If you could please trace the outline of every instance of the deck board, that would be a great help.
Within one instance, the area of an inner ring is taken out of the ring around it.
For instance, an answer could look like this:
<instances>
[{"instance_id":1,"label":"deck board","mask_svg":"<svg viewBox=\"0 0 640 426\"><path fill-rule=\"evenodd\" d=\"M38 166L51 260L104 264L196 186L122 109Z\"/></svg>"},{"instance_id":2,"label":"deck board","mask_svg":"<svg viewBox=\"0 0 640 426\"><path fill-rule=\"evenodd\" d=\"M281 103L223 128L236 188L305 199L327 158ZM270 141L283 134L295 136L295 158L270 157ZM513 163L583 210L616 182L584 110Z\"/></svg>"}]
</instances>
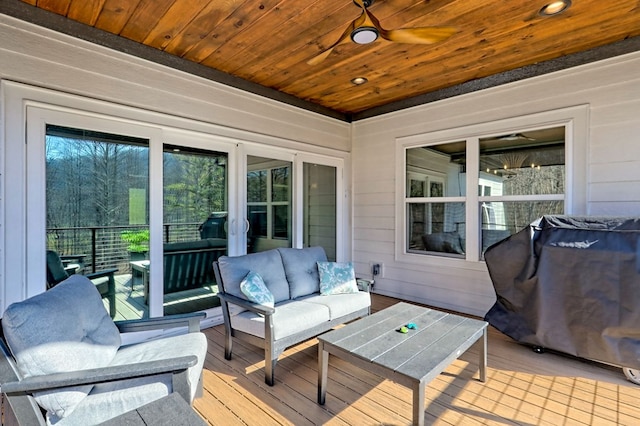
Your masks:
<instances>
[{"instance_id":1,"label":"deck board","mask_svg":"<svg viewBox=\"0 0 640 426\"><path fill-rule=\"evenodd\" d=\"M475 345L428 385L426 393L425 424L437 425L637 425L640 418L640 387L627 382L620 368L552 353L537 354L490 327L489 332L487 383L478 382L478 353ZM316 404L317 388L317 340L313 339L290 348L281 356L276 369L276 384L271 388L264 383L264 357L259 349L241 342L234 342L233 360L224 360L224 330L221 325L204 330L210 343L205 365L204 396L194 402L194 407L210 425L380 425L411 425L411 392L405 387L354 366L335 357L330 357L329 382L325 406ZM397 303L395 299L374 295L373 311Z\"/></svg>"}]
</instances>

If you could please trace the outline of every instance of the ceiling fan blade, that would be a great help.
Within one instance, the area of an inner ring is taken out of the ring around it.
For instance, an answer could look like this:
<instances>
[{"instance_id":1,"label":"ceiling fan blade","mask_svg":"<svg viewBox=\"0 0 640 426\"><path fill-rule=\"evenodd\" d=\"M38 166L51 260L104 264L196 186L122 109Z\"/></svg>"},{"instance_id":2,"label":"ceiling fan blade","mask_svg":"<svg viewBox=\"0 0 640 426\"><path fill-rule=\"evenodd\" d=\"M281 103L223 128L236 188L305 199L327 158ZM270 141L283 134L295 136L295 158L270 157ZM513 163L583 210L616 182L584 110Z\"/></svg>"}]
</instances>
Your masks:
<instances>
[{"instance_id":1,"label":"ceiling fan blade","mask_svg":"<svg viewBox=\"0 0 640 426\"><path fill-rule=\"evenodd\" d=\"M422 27L420 28L411 28L381 31L380 32L381 37L393 42L419 44L433 44L447 39L458 31L452 27Z\"/></svg>"},{"instance_id":2,"label":"ceiling fan blade","mask_svg":"<svg viewBox=\"0 0 640 426\"><path fill-rule=\"evenodd\" d=\"M445 40L457 32L457 29L452 27L428 27L406 28L391 30L387 30L383 28L377 18L370 12L366 9L364 9L367 16L379 32L381 37L392 42L419 44L433 44Z\"/></svg>"},{"instance_id":3,"label":"ceiling fan blade","mask_svg":"<svg viewBox=\"0 0 640 426\"><path fill-rule=\"evenodd\" d=\"M307 65L315 65L321 62L328 57L334 48L341 44L350 40L350 36L352 31L358 26L362 25L366 18L364 11L360 16L351 22L337 41L332 45L323 51L319 54L307 61Z\"/></svg>"}]
</instances>

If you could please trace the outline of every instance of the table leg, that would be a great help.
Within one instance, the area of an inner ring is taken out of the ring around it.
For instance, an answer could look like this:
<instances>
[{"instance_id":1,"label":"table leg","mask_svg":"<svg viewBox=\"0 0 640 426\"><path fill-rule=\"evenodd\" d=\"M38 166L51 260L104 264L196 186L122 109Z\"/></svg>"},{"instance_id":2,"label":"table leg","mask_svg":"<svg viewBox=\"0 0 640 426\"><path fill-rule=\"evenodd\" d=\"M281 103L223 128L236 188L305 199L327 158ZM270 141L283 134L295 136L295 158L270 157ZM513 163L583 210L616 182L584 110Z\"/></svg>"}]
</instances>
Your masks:
<instances>
[{"instance_id":1,"label":"table leg","mask_svg":"<svg viewBox=\"0 0 640 426\"><path fill-rule=\"evenodd\" d=\"M413 386L413 425L424 426L425 408L425 393L426 383L421 382L415 382Z\"/></svg>"},{"instance_id":2,"label":"table leg","mask_svg":"<svg viewBox=\"0 0 640 426\"><path fill-rule=\"evenodd\" d=\"M319 405L324 405L325 401L327 384L328 378L328 367L329 353L324 350L324 342L320 341L318 343L318 394L317 396Z\"/></svg>"},{"instance_id":3,"label":"table leg","mask_svg":"<svg viewBox=\"0 0 640 426\"><path fill-rule=\"evenodd\" d=\"M479 358L480 356L479 363L479 377L480 381L484 382L486 381L487 359L488 332L488 327L485 327L483 333L481 340L481 346L479 353L480 353Z\"/></svg>"}]
</instances>

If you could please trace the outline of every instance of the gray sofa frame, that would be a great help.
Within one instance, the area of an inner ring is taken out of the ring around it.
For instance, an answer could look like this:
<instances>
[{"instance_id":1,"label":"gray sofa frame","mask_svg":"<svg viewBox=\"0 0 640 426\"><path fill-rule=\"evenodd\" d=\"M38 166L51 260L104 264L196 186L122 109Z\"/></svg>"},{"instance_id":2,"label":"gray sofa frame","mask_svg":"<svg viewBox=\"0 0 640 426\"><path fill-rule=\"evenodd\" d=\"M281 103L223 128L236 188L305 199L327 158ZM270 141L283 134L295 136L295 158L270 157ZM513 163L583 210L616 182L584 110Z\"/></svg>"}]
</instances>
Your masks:
<instances>
[{"instance_id":1,"label":"gray sofa frame","mask_svg":"<svg viewBox=\"0 0 640 426\"><path fill-rule=\"evenodd\" d=\"M219 288L218 295L221 301L225 331L225 359L231 360L233 338L237 338L245 342L264 349L265 355L265 383L270 386L274 386L274 373L278 358L286 349L294 345L305 341L329 330L338 325L369 315L370 307L354 311L346 315L301 331L278 340L274 339L272 315L276 312L275 308L264 306L226 293L217 260L213 265L216 278ZM231 317L228 304L232 304L264 316L265 332L264 339L233 328L231 322ZM369 292L368 286L365 291Z\"/></svg>"}]
</instances>

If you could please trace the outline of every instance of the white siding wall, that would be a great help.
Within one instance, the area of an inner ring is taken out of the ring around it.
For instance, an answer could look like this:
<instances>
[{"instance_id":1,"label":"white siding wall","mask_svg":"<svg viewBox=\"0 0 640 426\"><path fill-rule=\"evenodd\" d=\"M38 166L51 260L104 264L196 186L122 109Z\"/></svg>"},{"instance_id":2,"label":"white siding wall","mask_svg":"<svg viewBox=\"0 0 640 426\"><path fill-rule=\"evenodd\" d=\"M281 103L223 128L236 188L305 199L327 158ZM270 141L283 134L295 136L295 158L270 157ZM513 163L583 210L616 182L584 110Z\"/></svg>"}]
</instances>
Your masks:
<instances>
[{"instance_id":1,"label":"white siding wall","mask_svg":"<svg viewBox=\"0 0 640 426\"><path fill-rule=\"evenodd\" d=\"M581 141L587 148L587 204L581 209L591 215L640 215L640 52L551 74L356 122L353 127L352 148L354 193L354 262L360 275L370 274L370 262L384 262L383 275L376 280L375 290L383 294L413 299L437 306L483 316L495 301L494 291L484 263L466 262L466 267L447 259L427 265L408 264L397 261L394 254L395 247L396 159L396 138L405 137L579 105L589 105L589 133L587 141Z\"/></svg>"},{"instance_id":2,"label":"white siding wall","mask_svg":"<svg viewBox=\"0 0 640 426\"><path fill-rule=\"evenodd\" d=\"M26 204L25 109L23 103L29 100L81 109L144 123L164 125L218 136L222 138L320 155L330 158L348 159L350 147L350 124L230 87L86 42L0 14L0 80L4 83L0 95L0 309L10 302L27 296ZM345 235L346 252L350 253L350 237ZM22 99L23 93L32 98ZM27 88L12 82L23 83Z\"/></svg>"},{"instance_id":3,"label":"white siding wall","mask_svg":"<svg viewBox=\"0 0 640 426\"><path fill-rule=\"evenodd\" d=\"M640 210L640 81L640 52L593 64L357 122L351 125L231 88L69 37L6 16L0 15L0 78L152 111L170 114L210 125L215 125L215 134L286 147L310 146L310 150L325 153L327 148L347 152L351 149L353 161L353 256L359 275L369 274L371 262L383 263L383 276L377 278L376 291L393 296L409 298L482 316L493 303L493 290L484 265L469 262L468 267L444 259L436 266L415 266L395 261L395 146L396 138L577 105L590 104L590 131L588 143L588 203L585 209L589 214L622 214L637 215ZM12 111L1 111L0 140L6 150L23 149L22 140L5 139L5 121ZM5 200L5 156L0 164L2 176L0 198L2 205L21 200ZM0 276L6 271L7 253L0 253ZM0 211L0 225L5 223L4 206ZM0 227L0 239L7 238L4 227ZM24 254L15 253L12 260L19 260Z\"/></svg>"}]
</instances>

